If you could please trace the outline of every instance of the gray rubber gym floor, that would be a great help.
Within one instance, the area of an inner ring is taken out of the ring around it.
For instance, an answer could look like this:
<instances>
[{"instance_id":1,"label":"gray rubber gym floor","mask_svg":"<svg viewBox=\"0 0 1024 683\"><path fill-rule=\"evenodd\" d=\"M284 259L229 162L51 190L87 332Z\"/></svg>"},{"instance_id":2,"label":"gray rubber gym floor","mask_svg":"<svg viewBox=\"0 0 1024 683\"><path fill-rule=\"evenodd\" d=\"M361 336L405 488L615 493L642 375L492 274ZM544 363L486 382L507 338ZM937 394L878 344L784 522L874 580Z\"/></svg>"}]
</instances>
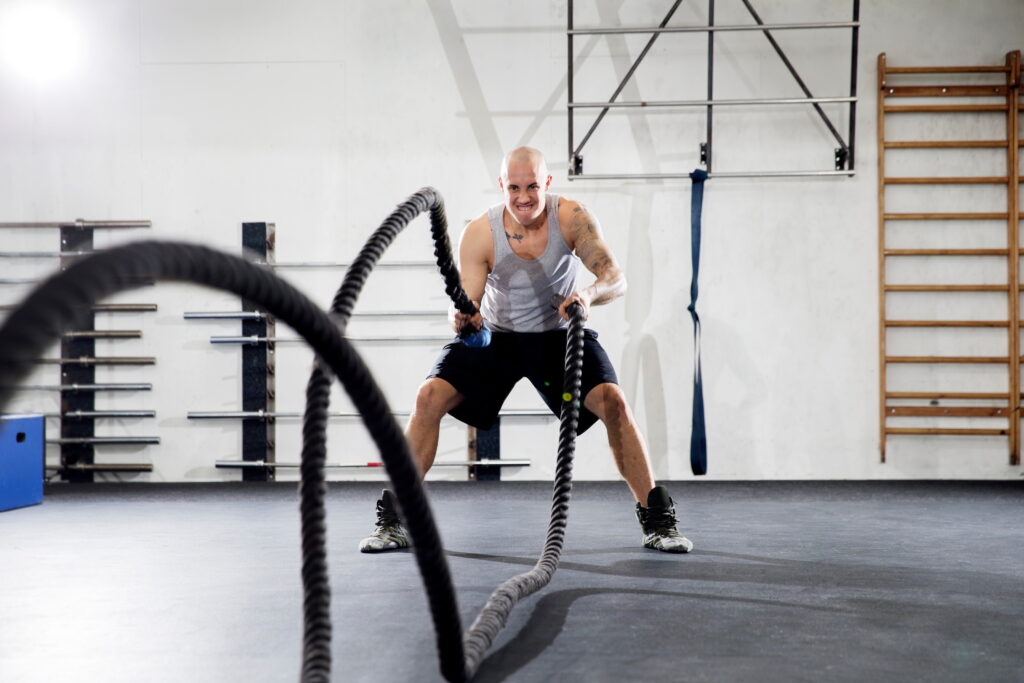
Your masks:
<instances>
[{"instance_id":1,"label":"gray rubber gym floor","mask_svg":"<svg viewBox=\"0 0 1024 683\"><path fill-rule=\"evenodd\" d=\"M520 603L476 678L486 681L1024 681L1024 487L1017 483L728 483L692 482L670 484L686 533L697 545L692 555L671 556L642 549L629 495L623 483L576 483L561 567L548 588ZM49 486L44 505L0 513L0 681L286 681L297 680L301 654L301 592L296 485L113 485ZM332 484L329 491L330 569L332 578L334 681L441 681L424 593L411 551L363 556L354 549L371 524L379 484ZM548 483L431 483L429 489L467 626L498 583L532 566L543 543L551 498Z\"/></svg>"}]
</instances>

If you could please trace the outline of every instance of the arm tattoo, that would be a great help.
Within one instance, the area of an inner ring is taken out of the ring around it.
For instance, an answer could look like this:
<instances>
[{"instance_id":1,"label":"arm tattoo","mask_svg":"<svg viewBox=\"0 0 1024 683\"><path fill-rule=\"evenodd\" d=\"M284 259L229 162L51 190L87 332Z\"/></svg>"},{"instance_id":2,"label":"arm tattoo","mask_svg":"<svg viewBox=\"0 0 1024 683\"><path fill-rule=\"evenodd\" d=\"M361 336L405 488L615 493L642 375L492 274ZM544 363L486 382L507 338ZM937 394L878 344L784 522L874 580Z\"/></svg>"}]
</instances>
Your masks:
<instances>
[{"instance_id":1,"label":"arm tattoo","mask_svg":"<svg viewBox=\"0 0 1024 683\"><path fill-rule=\"evenodd\" d=\"M577 207L573 209L573 230L578 240L582 239L584 240L595 235L596 230L587 213L582 207Z\"/></svg>"},{"instance_id":2,"label":"arm tattoo","mask_svg":"<svg viewBox=\"0 0 1024 683\"><path fill-rule=\"evenodd\" d=\"M599 255L591 261L588 265L589 270L599 276L605 272L605 270L611 266L611 260L605 255Z\"/></svg>"}]
</instances>

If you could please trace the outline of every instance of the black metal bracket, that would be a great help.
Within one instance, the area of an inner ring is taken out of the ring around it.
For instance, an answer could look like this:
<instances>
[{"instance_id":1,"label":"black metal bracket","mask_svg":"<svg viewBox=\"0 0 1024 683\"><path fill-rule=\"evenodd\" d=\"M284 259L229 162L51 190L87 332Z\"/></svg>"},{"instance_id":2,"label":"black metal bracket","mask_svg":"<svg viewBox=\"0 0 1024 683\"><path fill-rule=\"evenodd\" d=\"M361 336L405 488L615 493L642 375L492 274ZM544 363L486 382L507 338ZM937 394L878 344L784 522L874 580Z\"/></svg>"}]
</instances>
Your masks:
<instances>
[{"instance_id":1,"label":"black metal bracket","mask_svg":"<svg viewBox=\"0 0 1024 683\"><path fill-rule=\"evenodd\" d=\"M581 175L583 172L583 159L582 155L578 154L573 154L571 167L573 175Z\"/></svg>"},{"instance_id":2,"label":"black metal bracket","mask_svg":"<svg viewBox=\"0 0 1024 683\"><path fill-rule=\"evenodd\" d=\"M477 461L492 460L500 460L501 456L500 444L501 418L499 417L491 428L486 430L476 429L476 457ZM476 466L474 476L477 481L496 480L501 480L501 468L497 466Z\"/></svg>"},{"instance_id":3,"label":"black metal bracket","mask_svg":"<svg viewBox=\"0 0 1024 683\"><path fill-rule=\"evenodd\" d=\"M94 471L85 466L92 466L95 460L95 447L89 442L72 442L60 444L60 475L63 480L75 483L90 483L94 481ZM69 224L60 226L60 240L61 252L79 253L92 251L94 246L94 228ZM61 385L95 385L95 364L66 363L61 365ZM91 391L61 391L61 414L77 411L93 412L95 408L95 393ZM95 338L90 336L78 337L64 337L61 341L61 358L95 357ZM95 420L90 417L70 420L61 419L60 439L87 439L95 436ZM86 321L77 331L95 331L94 314L91 310L82 319Z\"/></svg>"},{"instance_id":4,"label":"black metal bracket","mask_svg":"<svg viewBox=\"0 0 1024 683\"><path fill-rule=\"evenodd\" d=\"M707 167L708 161L708 145L706 142L702 142L699 147L700 153L700 164Z\"/></svg>"},{"instance_id":5,"label":"black metal bracket","mask_svg":"<svg viewBox=\"0 0 1024 683\"><path fill-rule=\"evenodd\" d=\"M269 342L265 344L243 344L242 349L242 411L275 411L275 343ZM242 461L275 462L274 419L244 419L242 423ZM259 222L242 223L242 241L244 254L262 263L273 263L275 232L273 223ZM268 313L257 318L242 320L242 336L275 337L274 320ZM275 469L271 467L248 467L242 469L242 481L272 481L275 477ZM242 311L263 311L254 303L243 299Z\"/></svg>"},{"instance_id":6,"label":"black metal bracket","mask_svg":"<svg viewBox=\"0 0 1024 683\"><path fill-rule=\"evenodd\" d=\"M844 147L839 147L834 150L834 154L835 170L845 170L849 155L849 150Z\"/></svg>"}]
</instances>

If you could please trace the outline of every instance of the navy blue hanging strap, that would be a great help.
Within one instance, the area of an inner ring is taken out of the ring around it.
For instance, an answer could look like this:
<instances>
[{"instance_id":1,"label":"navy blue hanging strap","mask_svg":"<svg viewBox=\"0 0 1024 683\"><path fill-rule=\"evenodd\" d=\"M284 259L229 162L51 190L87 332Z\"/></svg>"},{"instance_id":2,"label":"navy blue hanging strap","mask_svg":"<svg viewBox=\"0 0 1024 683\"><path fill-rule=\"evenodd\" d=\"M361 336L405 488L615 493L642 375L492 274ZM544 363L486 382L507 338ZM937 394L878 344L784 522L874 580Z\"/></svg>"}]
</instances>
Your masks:
<instances>
[{"instance_id":1,"label":"navy blue hanging strap","mask_svg":"<svg viewBox=\"0 0 1024 683\"><path fill-rule=\"evenodd\" d=\"M704 184L708 176L706 171L697 169L689 175L692 181L691 202L691 241L692 275L690 290L690 303L688 307L694 326L694 381L693 406L690 451L691 468L694 475L705 475L707 470L707 451L700 351L700 320L696 310L698 295L698 283L701 237L701 218Z\"/></svg>"}]
</instances>

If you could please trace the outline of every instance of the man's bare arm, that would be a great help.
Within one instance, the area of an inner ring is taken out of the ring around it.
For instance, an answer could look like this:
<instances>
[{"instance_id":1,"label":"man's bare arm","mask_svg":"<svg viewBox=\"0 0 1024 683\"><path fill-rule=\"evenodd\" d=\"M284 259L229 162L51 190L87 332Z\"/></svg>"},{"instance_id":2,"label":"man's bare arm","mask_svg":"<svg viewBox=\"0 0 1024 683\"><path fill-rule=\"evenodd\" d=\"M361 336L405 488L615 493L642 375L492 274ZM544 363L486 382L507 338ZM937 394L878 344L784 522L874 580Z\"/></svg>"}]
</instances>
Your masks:
<instances>
[{"instance_id":1,"label":"man's bare arm","mask_svg":"<svg viewBox=\"0 0 1024 683\"><path fill-rule=\"evenodd\" d=\"M461 283L468 296L479 309L490 269L491 253L493 249L489 226L484 216L469 223L464 230L459 244L459 269L461 277ZM452 323L457 333L468 324L479 330L484 322L479 312L472 315L463 314L453 308Z\"/></svg>"},{"instance_id":2,"label":"man's bare arm","mask_svg":"<svg viewBox=\"0 0 1024 683\"><path fill-rule=\"evenodd\" d=\"M583 304L586 311L591 305L599 305L611 302L625 294L627 287L625 275L604 239L598 221L583 205L573 202L570 208L570 232L575 253L581 260L586 268L597 277L593 284L568 297L560 306L559 313L566 318L565 307L575 301Z\"/></svg>"}]
</instances>

